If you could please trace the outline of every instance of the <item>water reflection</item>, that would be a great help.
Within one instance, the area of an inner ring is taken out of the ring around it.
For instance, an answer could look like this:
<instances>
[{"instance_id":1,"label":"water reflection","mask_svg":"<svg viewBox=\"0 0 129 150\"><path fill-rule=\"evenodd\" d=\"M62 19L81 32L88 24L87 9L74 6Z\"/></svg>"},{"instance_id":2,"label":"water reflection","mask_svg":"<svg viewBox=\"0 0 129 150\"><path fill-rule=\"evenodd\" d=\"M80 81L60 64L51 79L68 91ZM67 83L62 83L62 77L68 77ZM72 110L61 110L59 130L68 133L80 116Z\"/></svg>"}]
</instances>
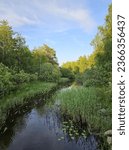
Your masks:
<instances>
[{"instance_id":1,"label":"water reflection","mask_svg":"<svg viewBox=\"0 0 129 150\"><path fill-rule=\"evenodd\" d=\"M97 144L98 146L96 139L93 135L91 135L86 138L81 137L81 136L72 140L69 136L69 133L64 133L63 129L62 131L63 125L62 121L59 111L59 103L57 102L50 106L46 104L44 105L40 105L37 107L32 109L31 111L29 110L19 115L14 117L15 118L12 124L9 123L8 129L0 140L1 149L4 150L56 150L58 149L61 150L97 150ZM59 137L65 137L61 140L57 140L61 138Z\"/></svg>"}]
</instances>

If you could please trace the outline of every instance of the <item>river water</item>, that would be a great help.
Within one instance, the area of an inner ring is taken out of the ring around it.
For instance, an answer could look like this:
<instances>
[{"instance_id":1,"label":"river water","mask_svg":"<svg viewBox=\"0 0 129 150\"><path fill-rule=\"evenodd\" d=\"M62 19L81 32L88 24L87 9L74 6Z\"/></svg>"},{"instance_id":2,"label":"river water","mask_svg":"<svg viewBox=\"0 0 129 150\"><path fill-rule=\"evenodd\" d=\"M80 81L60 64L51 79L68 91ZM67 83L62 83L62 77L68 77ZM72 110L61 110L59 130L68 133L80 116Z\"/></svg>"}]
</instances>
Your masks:
<instances>
[{"instance_id":1,"label":"river water","mask_svg":"<svg viewBox=\"0 0 129 150\"><path fill-rule=\"evenodd\" d=\"M36 104L32 107L28 106L23 106L27 109L22 109L22 110L18 115L14 114L10 117L8 119L7 127L5 132L0 138L0 150L97 150L98 143L96 137L93 135L89 135L85 138L81 136L80 137L71 139L68 134L68 133L63 130L62 125L63 127L63 122L60 113L59 103L56 101L54 101L50 104L41 102ZM50 99L47 100L50 101ZM13 120L12 122L10 121Z\"/></svg>"}]
</instances>

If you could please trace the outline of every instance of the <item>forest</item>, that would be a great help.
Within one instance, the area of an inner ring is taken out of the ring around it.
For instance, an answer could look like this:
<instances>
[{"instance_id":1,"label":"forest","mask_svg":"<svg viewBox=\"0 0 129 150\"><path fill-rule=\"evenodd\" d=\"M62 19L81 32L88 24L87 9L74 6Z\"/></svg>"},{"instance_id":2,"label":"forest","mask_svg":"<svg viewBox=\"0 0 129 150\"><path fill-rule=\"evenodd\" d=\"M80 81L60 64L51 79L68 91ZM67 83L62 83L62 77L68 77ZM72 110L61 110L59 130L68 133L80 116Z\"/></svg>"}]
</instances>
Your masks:
<instances>
[{"instance_id":1,"label":"forest","mask_svg":"<svg viewBox=\"0 0 129 150\"><path fill-rule=\"evenodd\" d=\"M57 92L56 99L60 99L60 107L62 116L67 114L72 122L81 126L85 125L87 129L89 134L92 134L100 136L103 139L100 145L101 149L107 150L111 148L111 140L110 136L105 136L105 132L111 130L112 126L112 120L111 122L112 114L112 57L112 5L109 5L108 12L105 18L105 24L98 27L98 31L95 37L91 42L94 50L92 54L88 56L84 55L79 57L77 61L69 61L59 66L58 61L56 54L56 50L50 47L46 44L41 45L40 47L36 47L31 51L28 46L24 37L18 33L14 31L6 20L1 20L0 23L0 134L4 134L8 128L5 125L5 121L8 115L10 109L14 108L40 95L48 95L53 92L58 91L59 87L71 85L70 90L65 90L61 92Z\"/></svg>"}]
</instances>

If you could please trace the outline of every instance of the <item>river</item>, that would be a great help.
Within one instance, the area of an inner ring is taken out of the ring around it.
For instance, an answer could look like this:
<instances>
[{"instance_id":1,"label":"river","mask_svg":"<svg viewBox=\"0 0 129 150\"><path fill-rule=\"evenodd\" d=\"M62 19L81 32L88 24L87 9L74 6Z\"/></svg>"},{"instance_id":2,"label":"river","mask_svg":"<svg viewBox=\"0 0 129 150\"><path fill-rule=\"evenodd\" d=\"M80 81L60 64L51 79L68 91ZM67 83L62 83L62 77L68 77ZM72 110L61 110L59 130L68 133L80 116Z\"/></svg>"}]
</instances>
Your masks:
<instances>
[{"instance_id":1,"label":"river","mask_svg":"<svg viewBox=\"0 0 129 150\"><path fill-rule=\"evenodd\" d=\"M97 150L98 143L96 137L93 135L89 135L85 138L81 136L77 138L70 138L67 132L64 132L63 127L63 122L60 113L60 109L59 104L57 100L53 101L52 101L50 105L49 103L52 99L47 99L45 100L49 102L42 102L41 100L33 105L27 105L23 107L25 108L21 108L17 114L13 112L9 117L7 123L7 127L5 132L0 138L0 150Z\"/></svg>"}]
</instances>

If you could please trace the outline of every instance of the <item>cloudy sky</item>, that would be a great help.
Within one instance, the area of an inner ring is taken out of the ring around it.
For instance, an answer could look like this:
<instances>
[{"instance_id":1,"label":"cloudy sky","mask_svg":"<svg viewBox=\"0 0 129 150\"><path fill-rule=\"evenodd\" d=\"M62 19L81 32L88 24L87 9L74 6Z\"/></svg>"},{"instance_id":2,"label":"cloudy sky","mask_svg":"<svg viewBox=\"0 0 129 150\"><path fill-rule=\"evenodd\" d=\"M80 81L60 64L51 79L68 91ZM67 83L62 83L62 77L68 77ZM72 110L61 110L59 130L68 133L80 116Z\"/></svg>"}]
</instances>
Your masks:
<instances>
[{"instance_id":1,"label":"cloudy sky","mask_svg":"<svg viewBox=\"0 0 129 150\"><path fill-rule=\"evenodd\" d=\"M30 49L46 44L55 49L57 54L58 60L60 64L67 61L76 60L79 56L84 55L88 55L92 53L93 49L90 45L91 40L93 39L97 31L97 27L104 24L104 19L107 12L108 6L111 2L111 0L0 0L0 20L6 19L13 28L13 30L20 33L25 38L28 45Z\"/></svg>"}]
</instances>

